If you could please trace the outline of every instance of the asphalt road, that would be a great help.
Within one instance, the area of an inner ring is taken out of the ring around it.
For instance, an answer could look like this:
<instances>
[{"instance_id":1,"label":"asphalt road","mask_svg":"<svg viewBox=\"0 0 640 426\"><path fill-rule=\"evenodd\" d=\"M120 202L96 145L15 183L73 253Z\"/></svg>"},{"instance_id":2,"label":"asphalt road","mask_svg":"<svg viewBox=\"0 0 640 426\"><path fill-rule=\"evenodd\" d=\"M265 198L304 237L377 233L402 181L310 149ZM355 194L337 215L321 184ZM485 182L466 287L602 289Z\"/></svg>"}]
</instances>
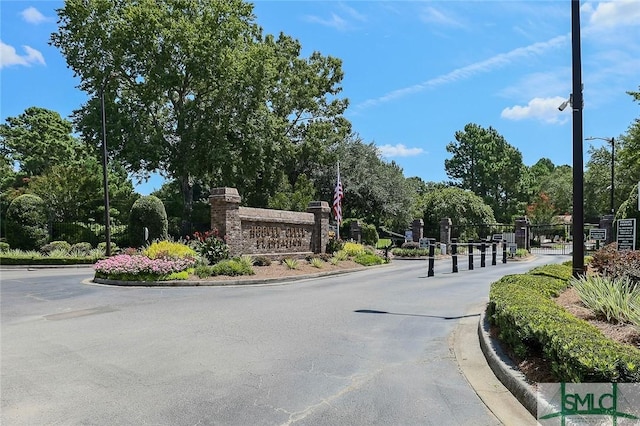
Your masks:
<instances>
[{"instance_id":1,"label":"asphalt road","mask_svg":"<svg viewBox=\"0 0 640 426\"><path fill-rule=\"evenodd\" d=\"M488 298L489 284L505 274L523 272L539 264L558 262L556 257L540 257L531 262L516 262L450 274L450 263L436 263L436 276L427 278L425 261L396 261L392 265L349 274L276 285L226 287L128 288L86 284L93 272L89 269L0 270L1 346L1 425L295 425L496 425L500 423L483 404L459 370L450 345L451 334L460 319L477 315Z\"/></svg>"}]
</instances>

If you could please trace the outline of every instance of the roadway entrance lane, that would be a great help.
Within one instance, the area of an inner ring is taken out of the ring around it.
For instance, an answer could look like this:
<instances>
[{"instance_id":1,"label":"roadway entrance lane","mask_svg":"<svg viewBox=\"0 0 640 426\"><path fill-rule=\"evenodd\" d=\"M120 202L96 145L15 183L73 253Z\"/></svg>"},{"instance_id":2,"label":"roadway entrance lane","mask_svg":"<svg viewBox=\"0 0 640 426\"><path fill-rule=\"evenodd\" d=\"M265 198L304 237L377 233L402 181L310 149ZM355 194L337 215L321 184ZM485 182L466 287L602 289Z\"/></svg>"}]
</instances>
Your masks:
<instances>
[{"instance_id":1,"label":"roadway entrance lane","mask_svg":"<svg viewBox=\"0 0 640 426\"><path fill-rule=\"evenodd\" d=\"M460 373L448 343L453 329L468 308L486 300L490 283L506 273L517 273L553 260L546 258L524 263L512 263L456 274L439 273L426 279L426 262L396 262L390 266L356 273L270 286L171 288L124 288L79 284L91 271L27 274L3 271L0 293L2 304L2 424L226 424L309 424L498 425Z\"/></svg>"}]
</instances>

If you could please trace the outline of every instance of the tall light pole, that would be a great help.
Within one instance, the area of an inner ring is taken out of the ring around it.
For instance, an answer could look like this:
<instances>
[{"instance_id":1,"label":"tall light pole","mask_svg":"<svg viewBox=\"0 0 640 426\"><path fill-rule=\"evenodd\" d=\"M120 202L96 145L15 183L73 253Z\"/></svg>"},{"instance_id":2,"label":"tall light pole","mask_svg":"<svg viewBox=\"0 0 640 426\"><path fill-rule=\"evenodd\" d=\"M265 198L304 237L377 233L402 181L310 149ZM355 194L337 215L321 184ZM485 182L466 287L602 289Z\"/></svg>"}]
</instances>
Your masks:
<instances>
[{"instance_id":1,"label":"tall light pole","mask_svg":"<svg viewBox=\"0 0 640 426\"><path fill-rule=\"evenodd\" d=\"M106 123L105 100L104 96L105 88L109 80L110 74L106 75L100 88L101 115L102 123L102 154L103 156L102 161L103 173L104 197L105 219L106 256L111 256L111 244L109 195L108 180L107 157L107 150Z\"/></svg>"},{"instance_id":2,"label":"tall light pole","mask_svg":"<svg viewBox=\"0 0 640 426\"><path fill-rule=\"evenodd\" d=\"M583 107L581 61L580 18L580 0L571 0L571 29L572 51L572 98L573 120L573 226L573 251L572 260L574 277L584 276L584 229L583 156L583 144L582 111Z\"/></svg>"},{"instance_id":3,"label":"tall light pole","mask_svg":"<svg viewBox=\"0 0 640 426\"><path fill-rule=\"evenodd\" d=\"M615 188L614 179L615 157L615 139L613 138L593 137L589 137L584 140L601 140L609 142L611 145L611 173L610 196L610 214L613 215L615 214L614 205L614 192Z\"/></svg>"}]
</instances>

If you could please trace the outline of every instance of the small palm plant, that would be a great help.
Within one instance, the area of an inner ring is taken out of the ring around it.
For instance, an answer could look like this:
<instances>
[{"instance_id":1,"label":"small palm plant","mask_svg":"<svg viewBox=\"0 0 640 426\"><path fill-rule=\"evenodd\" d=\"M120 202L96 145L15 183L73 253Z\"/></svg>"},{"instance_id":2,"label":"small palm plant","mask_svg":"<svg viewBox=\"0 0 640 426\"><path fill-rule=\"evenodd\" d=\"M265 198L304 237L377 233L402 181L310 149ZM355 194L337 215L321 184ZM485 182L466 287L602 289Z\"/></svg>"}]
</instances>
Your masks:
<instances>
[{"instance_id":1,"label":"small palm plant","mask_svg":"<svg viewBox=\"0 0 640 426\"><path fill-rule=\"evenodd\" d=\"M282 262L288 269L292 269L293 270L298 268L299 264L298 260L290 258L285 258Z\"/></svg>"},{"instance_id":2,"label":"small palm plant","mask_svg":"<svg viewBox=\"0 0 640 426\"><path fill-rule=\"evenodd\" d=\"M310 264L314 267L319 269L323 267L323 263L325 263L319 258L313 257L315 258L310 259Z\"/></svg>"}]
</instances>

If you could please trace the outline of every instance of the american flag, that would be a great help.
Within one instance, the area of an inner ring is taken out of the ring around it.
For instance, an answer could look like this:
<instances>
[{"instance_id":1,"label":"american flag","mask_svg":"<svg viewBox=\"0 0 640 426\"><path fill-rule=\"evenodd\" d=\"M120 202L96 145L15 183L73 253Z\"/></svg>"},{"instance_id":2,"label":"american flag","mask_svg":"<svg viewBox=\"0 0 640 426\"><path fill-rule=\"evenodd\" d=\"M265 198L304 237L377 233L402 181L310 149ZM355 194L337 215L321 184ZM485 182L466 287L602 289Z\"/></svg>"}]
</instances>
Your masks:
<instances>
[{"instance_id":1,"label":"american flag","mask_svg":"<svg viewBox=\"0 0 640 426\"><path fill-rule=\"evenodd\" d=\"M334 216L338 226L342 223L342 210L341 203L344 196L343 189L340 177L339 164L338 162L337 182L335 187L333 203L333 208Z\"/></svg>"}]
</instances>

